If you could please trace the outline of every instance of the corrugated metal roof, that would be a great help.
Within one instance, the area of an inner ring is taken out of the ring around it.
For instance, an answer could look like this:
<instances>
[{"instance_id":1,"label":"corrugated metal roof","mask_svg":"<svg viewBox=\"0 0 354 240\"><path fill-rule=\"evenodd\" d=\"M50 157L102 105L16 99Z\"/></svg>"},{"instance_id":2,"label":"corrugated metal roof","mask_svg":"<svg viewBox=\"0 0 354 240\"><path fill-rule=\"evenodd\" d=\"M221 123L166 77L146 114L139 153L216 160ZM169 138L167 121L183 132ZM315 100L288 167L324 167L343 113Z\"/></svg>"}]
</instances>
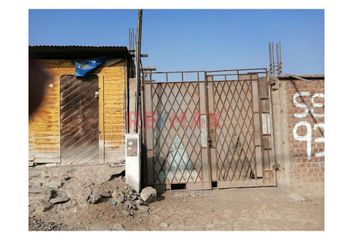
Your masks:
<instances>
[{"instance_id":1,"label":"corrugated metal roof","mask_svg":"<svg viewBox=\"0 0 354 240\"><path fill-rule=\"evenodd\" d=\"M62 59L85 58L89 58L105 56L109 57L126 58L130 55L129 54L127 47L123 46L91 46L69 45L65 46L51 45L36 45L34 46L29 46L29 53L30 57L40 59Z\"/></svg>"}]
</instances>

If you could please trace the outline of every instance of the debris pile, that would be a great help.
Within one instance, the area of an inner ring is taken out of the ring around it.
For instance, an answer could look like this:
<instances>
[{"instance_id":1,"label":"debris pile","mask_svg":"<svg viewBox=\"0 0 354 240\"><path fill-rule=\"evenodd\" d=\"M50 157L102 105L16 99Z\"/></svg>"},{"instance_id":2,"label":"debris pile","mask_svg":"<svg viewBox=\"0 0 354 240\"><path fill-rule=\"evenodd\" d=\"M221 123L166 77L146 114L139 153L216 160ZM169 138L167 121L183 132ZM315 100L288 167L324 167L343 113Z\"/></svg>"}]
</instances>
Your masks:
<instances>
[{"instance_id":1,"label":"debris pile","mask_svg":"<svg viewBox=\"0 0 354 240\"><path fill-rule=\"evenodd\" d=\"M31 217L29 223L29 230L32 231L58 231L64 228L66 226L63 224L58 224L54 222L46 222L40 219L33 217Z\"/></svg>"},{"instance_id":2,"label":"debris pile","mask_svg":"<svg viewBox=\"0 0 354 240\"><path fill-rule=\"evenodd\" d=\"M51 210L55 205L59 205L57 209L69 209L75 206L85 208L87 204L94 204L105 203L118 208L124 214L132 216L141 213L145 214L150 213L152 209L147 205L157 200L157 193L155 189L151 187L147 187L142 190L140 194L134 190L131 186L125 183L124 172L106 174L105 178L101 177L99 180L91 178L86 179L84 174L80 171L76 176L74 172L67 170L64 172L49 171L35 172L31 173L29 190L30 204L30 215L43 213Z\"/></svg>"},{"instance_id":3,"label":"debris pile","mask_svg":"<svg viewBox=\"0 0 354 240\"><path fill-rule=\"evenodd\" d=\"M123 212L128 215L133 216L136 212L143 213L149 213L150 209L148 204L156 200L157 196L157 193L155 189L151 187L144 188L140 194L134 190L131 186L123 182L121 182L115 186L111 184L107 186L104 184L99 187L94 188L90 195L87 197L87 201L92 204L95 204L107 201L109 199L112 206L122 206ZM112 190L107 190L110 188Z\"/></svg>"}]
</instances>

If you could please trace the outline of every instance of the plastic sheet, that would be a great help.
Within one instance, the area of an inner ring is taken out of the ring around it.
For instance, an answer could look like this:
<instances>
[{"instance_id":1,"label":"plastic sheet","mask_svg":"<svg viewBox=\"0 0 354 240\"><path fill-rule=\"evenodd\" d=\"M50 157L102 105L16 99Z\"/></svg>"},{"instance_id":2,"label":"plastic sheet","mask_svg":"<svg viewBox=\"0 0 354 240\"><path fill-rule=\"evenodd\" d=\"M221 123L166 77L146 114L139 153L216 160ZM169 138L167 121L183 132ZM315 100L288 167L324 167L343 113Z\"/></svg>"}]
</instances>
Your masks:
<instances>
[{"instance_id":1,"label":"plastic sheet","mask_svg":"<svg viewBox=\"0 0 354 240\"><path fill-rule=\"evenodd\" d=\"M74 76L77 77L84 77L89 73L93 71L103 65L107 59L106 57L97 57L99 58L89 59L78 59L74 60L75 67L75 71Z\"/></svg>"}]
</instances>

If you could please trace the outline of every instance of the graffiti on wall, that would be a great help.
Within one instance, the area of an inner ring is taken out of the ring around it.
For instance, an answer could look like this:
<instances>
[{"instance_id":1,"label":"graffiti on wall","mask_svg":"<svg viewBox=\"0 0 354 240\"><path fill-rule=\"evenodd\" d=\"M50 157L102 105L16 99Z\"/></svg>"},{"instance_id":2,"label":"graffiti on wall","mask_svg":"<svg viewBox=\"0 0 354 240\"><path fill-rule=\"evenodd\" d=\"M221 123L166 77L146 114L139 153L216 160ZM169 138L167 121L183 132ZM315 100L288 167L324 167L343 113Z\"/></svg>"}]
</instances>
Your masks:
<instances>
[{"instance_id":1,"label":"graffiti on wall","mask_svg":"<svg viewBox=\"0 0 354 240\"><path fill-rule=\"evenodd\" d=\"M297 122L293 128L293 135L295 140L303 142L306 142L307 159L310 159L312 155L312 143L324 143L324 122L323 124L324 115L323 111L324 105L323 101L324 97L324 93L319 93L311 94L308 92L298 92L293 95L293 102L297 110L293 116L301 121ZM310 98L311 102L310 106L303 101L299 103L299 99L304 99L306 98ZM324 151L319 151L315 153L315 157L324 157ZM313 125L305 119L310 115L313 120L314 124ZM315 131L319 131L321 136L314 138Z\"/></svg>"}]
</instances>

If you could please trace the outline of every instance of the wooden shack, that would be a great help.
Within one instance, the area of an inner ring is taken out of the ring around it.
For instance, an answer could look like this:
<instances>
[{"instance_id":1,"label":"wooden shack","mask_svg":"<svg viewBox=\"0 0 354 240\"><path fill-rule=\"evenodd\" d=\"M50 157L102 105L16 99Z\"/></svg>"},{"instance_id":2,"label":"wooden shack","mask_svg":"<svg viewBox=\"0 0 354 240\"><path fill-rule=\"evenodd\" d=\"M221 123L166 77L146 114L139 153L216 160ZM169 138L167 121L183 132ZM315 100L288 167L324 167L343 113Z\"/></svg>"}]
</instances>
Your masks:
<instances>
[{"instance_id":1,"label":"wooden shack","mask_svg":"<svg viewBox=\"0 0 354 240\"><path fill-rule=\"evenodd\" d=\"M29 51L30 58L38 60L42 67L52 75L51 81L46 88L46 94L40 106L30 118L29 123L29 157L30 165L43 164L72 165L105 163L122 164L124 160L124 136L127 122L126 117L126 91L130 70L132 66L131 57L126 47L99 47L77 46L30 46ZM96 57L105 57L109 59L100 67L91 72L84 78L74 77L74 59L91 59Z\"/></svg>"}]
</instances>

